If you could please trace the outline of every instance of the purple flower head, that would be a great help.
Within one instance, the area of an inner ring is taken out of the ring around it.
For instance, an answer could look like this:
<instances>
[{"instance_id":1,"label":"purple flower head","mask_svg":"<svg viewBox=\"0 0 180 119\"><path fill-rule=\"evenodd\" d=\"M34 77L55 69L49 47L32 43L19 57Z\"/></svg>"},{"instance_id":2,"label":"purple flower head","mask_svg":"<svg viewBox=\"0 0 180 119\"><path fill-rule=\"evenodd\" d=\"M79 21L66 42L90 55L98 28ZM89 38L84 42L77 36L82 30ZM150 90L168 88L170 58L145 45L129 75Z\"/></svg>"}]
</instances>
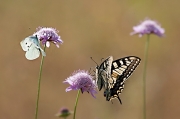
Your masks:
<instances>
[{"instance_id":1,"label":"purple flower head","mask_svg":"<svg viewBox=\"0 0 180 119\"><path fill-rule=\"evenodd\" d=\"M60 38L60 36L58 34L59 30L58 32L57 30L53 28L43 27L38 27L36 30L38 31L33 34L35 36L36 34L38 38L41 42L42 41L43 46L45 43L48 48L50 46L50 42L54 43L58 48L59 48L59 47L58 43L62 44L63 42Z\"/></svg>"},{"instance_id":2,"label":"purple flower head","mask_svg":"<svg viewBox=\"0 0 180 119\"><path fill-rule=\"evenodd\" d=\"M79 70L75 72L71 75L73 76L68 77L64 82L65 83L69 83L70 85L67 89L66 87L66 92L73 90L77 90L81 89L81 91L82 93L86 91L86 92L90 93L95 99L95 95L93 94L97 93L95 89L97 88L95 81L93 80L91 75L88 75L90 74L86 71L82 70Z\"/></svg>"},{"instance_id":3,"label":"purple flower head","mask_svg":"<svg viewBox=\"0 0 180 119\"><path fill-rule=\"evenodd\" d=\"M61 108L60 112L57 113L56 116L66 118L67 117L71 114L73 113L71 112L66 108Z\"/></svg>"},{"instance_id":4,"label":"purple flower head","mask_svg":"<svg viewBox=\"0 0 180 119\"><path fill-rule=\"evenodd\" d=\"M134 32L133 32L129 35L139 34L139 37L141 37L145 34L154 34L160 37L164 36L165 30L162 28L161 27L157 22L149 19L147 19L145 20L138 25L133 27Z\"/></svg>"}]
</instances>

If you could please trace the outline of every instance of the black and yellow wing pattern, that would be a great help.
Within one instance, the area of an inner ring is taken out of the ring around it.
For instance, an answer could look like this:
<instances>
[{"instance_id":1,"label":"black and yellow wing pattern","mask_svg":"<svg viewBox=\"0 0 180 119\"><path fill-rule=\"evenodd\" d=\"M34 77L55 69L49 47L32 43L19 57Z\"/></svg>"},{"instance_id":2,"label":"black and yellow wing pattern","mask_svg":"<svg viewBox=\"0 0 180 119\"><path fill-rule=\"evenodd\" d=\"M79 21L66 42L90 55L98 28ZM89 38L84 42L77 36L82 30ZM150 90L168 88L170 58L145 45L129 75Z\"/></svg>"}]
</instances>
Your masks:
<instances>
[{"instance_id":1,"label":"black and yellow wing pattern","mask_svg":"<svg viewBox=\"0 0 180 119\"><path fill-rule=\"evenodd\" d=\"M119 94L121 94L124 88L124 84L127 79L128 79L139 64L141 60L139 57L134 56L130 56L118 59L113 61L112 55L104 61L102 63L98 68L97 66L96 75L97 75L96 78L97 82L96 80L99 90L101 90L103 86L104 88L104 96L105 96L107 101L109 101L116 98L120 101L121 105L122 104L121 100L119 96ZM111 62L112 60L112 64Z\"/></svg>"}]
</instances>

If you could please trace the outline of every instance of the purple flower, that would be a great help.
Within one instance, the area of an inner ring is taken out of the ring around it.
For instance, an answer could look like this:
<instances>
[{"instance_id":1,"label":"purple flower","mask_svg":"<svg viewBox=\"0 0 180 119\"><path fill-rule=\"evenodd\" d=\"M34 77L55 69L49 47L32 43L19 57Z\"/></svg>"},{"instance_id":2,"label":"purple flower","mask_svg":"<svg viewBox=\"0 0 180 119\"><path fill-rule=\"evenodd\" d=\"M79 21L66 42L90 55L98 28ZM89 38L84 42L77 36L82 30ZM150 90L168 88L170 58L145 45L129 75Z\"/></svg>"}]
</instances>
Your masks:
<instances>
[{"instance_id":1,"label":"purple flower","mask_svg":"<svg viewBox=\"0 0 180 119\"><path fill-rule=\"evenodd\" d=\"M59 48L59 47L58 43L62 44L63 42L60 38L60 36L58 34L59 30L58 32L57 30L53 28L43 27L38 27L36 30L38 31L33 34L35 36L36 34L38 38L41 42L42 41L43 46L45 43L48 48L50 46L50 42L54 43L58 48Z\"/></svg>"},{"instance_id":2,"label":"purple flower","mask_svg":"<svg viewBox=\"0 0 180 119\"><path fill-rule=\"evenodd\" d=\"M91 75L88 75L90 74L86 71L82 70L79 70L75 72L71 75L73 76L68 77L64 82L65 83L69 83L70 85L67 89L66 87L66 92L73 90L77 90L81 89L81 91L82 93L86 91L87 92L89 93L89 91L91 95L95 98L95 95L94 95L96 92L95 88L96 89L97 87L95 81L93 80Z\"/></svg>"},{"instance_id":3,"label":"purple flower","mask_svg":"<svg viewBox=\"0 0 180 119\"><path fill-rule=\"evenodd\" d=\"M66 108L61 108L60 112L57 113L56 116L66 118L67 117L71 114L73 113L71 112Z\"/></svg>"},{"instance_id":4,"label":"purple flower","mask_svg":"<svg viewBox=\"0 0 180 119\"><path fill-rule=\"evenodd\" d=\"M160 37L162 37L164 35L165 31L162 27L161 29L161 26L155 21L148 19L145 20L138 25L133 27L134 32L133 32L129 35L139 34L139 37L141 37L145 34L154 34Z\"/></svg>"}]
</instances>

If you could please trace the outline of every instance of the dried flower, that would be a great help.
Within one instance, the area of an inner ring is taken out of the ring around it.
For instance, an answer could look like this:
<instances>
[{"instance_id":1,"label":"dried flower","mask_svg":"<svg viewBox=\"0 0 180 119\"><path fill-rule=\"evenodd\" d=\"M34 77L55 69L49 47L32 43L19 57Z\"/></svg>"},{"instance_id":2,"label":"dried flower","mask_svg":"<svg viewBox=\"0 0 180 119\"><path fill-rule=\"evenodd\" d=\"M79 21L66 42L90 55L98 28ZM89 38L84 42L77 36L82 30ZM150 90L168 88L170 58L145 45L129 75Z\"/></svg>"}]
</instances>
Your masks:
<instances>
[{"instance_id":1,"label":"dried flower","mask_svg":"<svg viewBox=\"0 0 180 119\"><path fill-rule=\"evenodd\" d=\"M43 27L38 27L36 30L38 31L33 34L35 36L36 34L38 38L41 42L42 41L43 46L45 43L48 48L50 46L50 42L54 43L58 48L59 48L59 47L58 43L62 44L63 42L60 38L60 36L58 34L59 31L53 28Z\"/></svg>"},{"instance_id":2,"label":"dried flower","mask_svg":"<svg viewBox=\"0 0 180 119\"><path fill-rule=\"evenodd\" d=\"M133 32L129 35L139 34L139 37L141 37L145 34L154 34L160 37L162 37L164 35L165 31L162 27L161 29L161 26L155 21L148 19L145 20L138 25L133 27L134 32Z\"/></svg>"},{"instance_id":3,"label":"dried flower","mask_svg":"<svg viewBox=\"0 0 180 119\"><path fill-rule=\"evenodd\" d=\"M66 87L66 92L73 90L77 90L81 89L81 91L82 93L86 91L87 92L89 93L89 91L91 95L95 98L95 95L94 95L96 92L95 88L96 89L97 87L95 81L93 80L91 75L88 75L90 74L86 71L82 70L79 70L75 72L71 75L73 76L68 77L64 82L65 83L69 83L70 85L67 89Z\"/></svg>"},{"instance_id":4,"label":"dried flower","mask_svg":"<svg viewBox=\"0 0 180 119\"><path fill-rule=\"evenodd\" d=\"M71 114L73 113L71 112L66 108L61 108L60 112L57 113L56 116L66 118L67 117Z\"/></svg>"}]
</instances>

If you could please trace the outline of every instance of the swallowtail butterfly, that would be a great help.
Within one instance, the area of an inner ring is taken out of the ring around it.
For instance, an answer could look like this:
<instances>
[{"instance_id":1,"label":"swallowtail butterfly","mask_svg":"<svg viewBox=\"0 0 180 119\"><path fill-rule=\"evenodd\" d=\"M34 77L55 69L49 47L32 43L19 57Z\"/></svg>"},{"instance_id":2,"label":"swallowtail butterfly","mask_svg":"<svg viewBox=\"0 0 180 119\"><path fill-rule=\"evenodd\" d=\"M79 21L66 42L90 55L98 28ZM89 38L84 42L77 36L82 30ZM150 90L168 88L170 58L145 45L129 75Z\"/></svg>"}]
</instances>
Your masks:
<instances>
[{"instance_id":1,"label":"swallowtail butterfly","mask_svg":"<svg viewBox=\"0 0 180 119\"><path fill-rule=\"evenodd\" d=\"M119 96L119 94L121 94L124 88L124 84L125 82L128 78L133 72L139 64L141 60L139 57L134 56L130 56L118 59L113 61L113 57L111 56L108 57L108 58L103 61L100 65L96 67L96 81L99 91L103 88L104 88L104 96L105 96L107 101L109 101L113 99L117 98L121 104L122 104L121 100Z\"/></svg>"}]
</instances>

